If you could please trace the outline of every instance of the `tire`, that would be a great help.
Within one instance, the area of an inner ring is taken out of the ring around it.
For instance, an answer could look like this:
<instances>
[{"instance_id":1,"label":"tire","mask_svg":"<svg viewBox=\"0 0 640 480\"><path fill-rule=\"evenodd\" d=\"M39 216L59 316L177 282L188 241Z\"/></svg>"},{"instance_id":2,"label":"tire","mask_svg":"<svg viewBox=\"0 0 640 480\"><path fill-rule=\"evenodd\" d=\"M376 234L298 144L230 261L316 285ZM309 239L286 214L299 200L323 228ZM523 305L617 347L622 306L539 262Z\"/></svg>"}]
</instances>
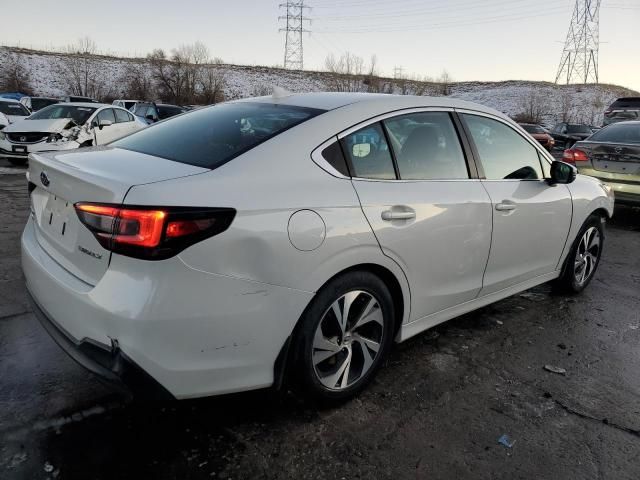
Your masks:
<instances>
[{"instance_id":1,"label":"tire","mask_svg":"<svg viewBox=\"0 0 640 480\"><path fill-rule=\"evenodd\" d=\"M561 276L556 280L555 284L556 290L566 293L578 293L584 290L593 278L599 264L604 244L604 223L602 217L598 215L591 215L585 222L578 234L565 261ZM597 241L597 250L595 247Z\"/></svg>"},{"instance_id":2,"label":"tire","mask_svg":"<svg viewBox=\"0 0 640 480\"><path fill-rule=\"evenodd\" d=\"M294 361L297 382L306 396L322 402L340 402L354 397L373 379L392 344L395 324L393 300L389 290L381 279L372 273L364 271L347 272L333 279L319 291L303 315L294 336ZM342 322L345 307L348 306L346 322Z\"/></svg>"},{"instance_id":3,"label":"tire","mask_svg":"<svg viewBox=\"0 0 640 480\"><path fill-rule=\"evenodd\" d=\"M11 158L7 158L8 162L15 166L22 166L26 165L28 161L27 159Z\"/></svg>"}]
</instances>

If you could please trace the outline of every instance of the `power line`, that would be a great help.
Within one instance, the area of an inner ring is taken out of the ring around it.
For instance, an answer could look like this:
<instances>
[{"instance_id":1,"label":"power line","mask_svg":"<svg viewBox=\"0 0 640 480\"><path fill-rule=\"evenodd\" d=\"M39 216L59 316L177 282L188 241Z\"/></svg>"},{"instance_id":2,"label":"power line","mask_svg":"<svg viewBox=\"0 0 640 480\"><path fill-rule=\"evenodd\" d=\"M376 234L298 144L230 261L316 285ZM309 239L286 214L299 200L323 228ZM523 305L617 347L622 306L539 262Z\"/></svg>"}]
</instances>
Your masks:
<instances>
[{"instance_id":1,"label":"power line","mask_svg":"<svg viewBox=\"0 0 640 480\"><path fill-rule=\"evenodd\" d=\"M587 83L591 81L598 84L599 22L600 4L602 0L576 0L572 16L555 82L563 81L566 77L566 83Z\"/></svg>"},{"instance_id":2,"label":"power line","mask_svg":"<svg viewBox=\"0 0 640 480\"><path fill-rule=\"evenodd\" d=\"M279 21L285 20L285 27L278 30L285 33L285 41L284 64L284 69L303 70L304 65L303 58L303 34L311 31L304 28L305 22L310 22L310 19L304 16L304 12L311 8L304 4L304 0L298 1L288 1L279 5L279 8L286 8L286 15L277 17Z\"/></svg>"}]
</instances>

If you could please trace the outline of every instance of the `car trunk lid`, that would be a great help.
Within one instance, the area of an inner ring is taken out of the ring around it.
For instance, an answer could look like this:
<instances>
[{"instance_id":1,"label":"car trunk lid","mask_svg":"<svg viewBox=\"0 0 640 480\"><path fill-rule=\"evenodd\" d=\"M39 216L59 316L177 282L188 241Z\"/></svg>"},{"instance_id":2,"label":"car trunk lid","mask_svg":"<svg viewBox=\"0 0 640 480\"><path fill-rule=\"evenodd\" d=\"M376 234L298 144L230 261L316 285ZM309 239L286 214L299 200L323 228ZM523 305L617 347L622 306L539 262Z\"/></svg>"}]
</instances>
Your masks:
<instances>
[{"instance_id":1,"label":"car trunk lid","mask_svg":"<svg viewBox=\"0 0 640 480\"><path fill-rule=\"evenodd\" d=\"M162 181L206 172L209 170L126 150L104 147L95 149L84 149L71 153L31 154L28 177L33 189L31 193L31 213L36 225L36 237L41 247L60 265L81 280L94 286L107 269L111 253L102 247L90 231L80 222L73 205L78 202L121 204L127 192L132 186Z\"/></svg>"},{"instance_id":2,"label":"car trunk lid","mask_svg":"<svg viewBox=\"0 0 640 480\"><path fill-rule=\"evenodd\" d=\"M640 145L608 144L592 144L579 147L587 153L594 169L600 171L615 174L632 174L636 175L640 174Z\"/></svg>"}]
</instances>

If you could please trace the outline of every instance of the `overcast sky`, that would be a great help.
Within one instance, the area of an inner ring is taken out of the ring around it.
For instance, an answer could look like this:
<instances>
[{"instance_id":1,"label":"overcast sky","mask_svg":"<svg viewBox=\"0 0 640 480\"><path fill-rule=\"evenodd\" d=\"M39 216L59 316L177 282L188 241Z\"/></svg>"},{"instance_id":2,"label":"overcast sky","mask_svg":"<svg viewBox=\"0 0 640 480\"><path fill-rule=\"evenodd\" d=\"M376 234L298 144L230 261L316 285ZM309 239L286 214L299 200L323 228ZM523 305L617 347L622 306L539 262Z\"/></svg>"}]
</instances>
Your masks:
<instances>
[{"instance_id":1,"label":"overcast sky","mask_svg":"<svg viewBox=\"0 0 640 480\"><path fill-rule=\"evenodd\" d=\"M403 67L404 74L437 77L445 68L455 80L505 80L509 79L554 80L575 0L308 0L311 34L304 35L305 69L322 69L325 57L332 52L338 56L346 50L368 59L376 53L381 73L392 76L395 67ZM83 36L90 36L102 51L142 56L154 48L170 49L200 40L208 46L212 54L229 63L268 65L282 65L285 34L278 32L279 4L286 0L73 0L0 0L3 21L0 30L0 44L39 48L61 47ZM602 0L601 20L600 81L618 84L640 90L640 41L637 34L640 23L640 0Z\"/></svg>"}]
</instances>

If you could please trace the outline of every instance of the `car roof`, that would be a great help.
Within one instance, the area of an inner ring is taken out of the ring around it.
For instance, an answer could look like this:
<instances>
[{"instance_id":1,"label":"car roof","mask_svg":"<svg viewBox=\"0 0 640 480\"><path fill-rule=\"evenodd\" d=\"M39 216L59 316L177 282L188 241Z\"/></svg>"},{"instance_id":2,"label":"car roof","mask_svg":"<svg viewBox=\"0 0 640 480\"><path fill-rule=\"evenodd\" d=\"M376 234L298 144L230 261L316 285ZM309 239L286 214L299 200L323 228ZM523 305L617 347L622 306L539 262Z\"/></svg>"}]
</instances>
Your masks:
<instances>
[{"instance_id":1,"label":"car roof","mask_svg":"<svg viewBox=\"0 0 640 480\"><path fill-rule=\"evenodd\" d=\"M403 109L415 107L437 107L467 109L495 114L505 118L503 114L492 109L478 104L448 97L437 97L383 94L365 93L320 92L312 93L299 93L282 96L267 96L242 99L237 102L254 102L273 103L326 110L333 110L348 105L368 103L377 105L382 109L390 111L397 109Z\"/></svg>"},{"instance_id":2,"label":"car roof","mask_svg":"<svg viewBox=\"0 0 640 480\"><path fill-rule=\"evenodd\" d=\"M81 107L99 108L107 106L111 107L115 107L113 105L101 103L87 102L60 102L60 104Z\"/></svg>"}]
</instances>

